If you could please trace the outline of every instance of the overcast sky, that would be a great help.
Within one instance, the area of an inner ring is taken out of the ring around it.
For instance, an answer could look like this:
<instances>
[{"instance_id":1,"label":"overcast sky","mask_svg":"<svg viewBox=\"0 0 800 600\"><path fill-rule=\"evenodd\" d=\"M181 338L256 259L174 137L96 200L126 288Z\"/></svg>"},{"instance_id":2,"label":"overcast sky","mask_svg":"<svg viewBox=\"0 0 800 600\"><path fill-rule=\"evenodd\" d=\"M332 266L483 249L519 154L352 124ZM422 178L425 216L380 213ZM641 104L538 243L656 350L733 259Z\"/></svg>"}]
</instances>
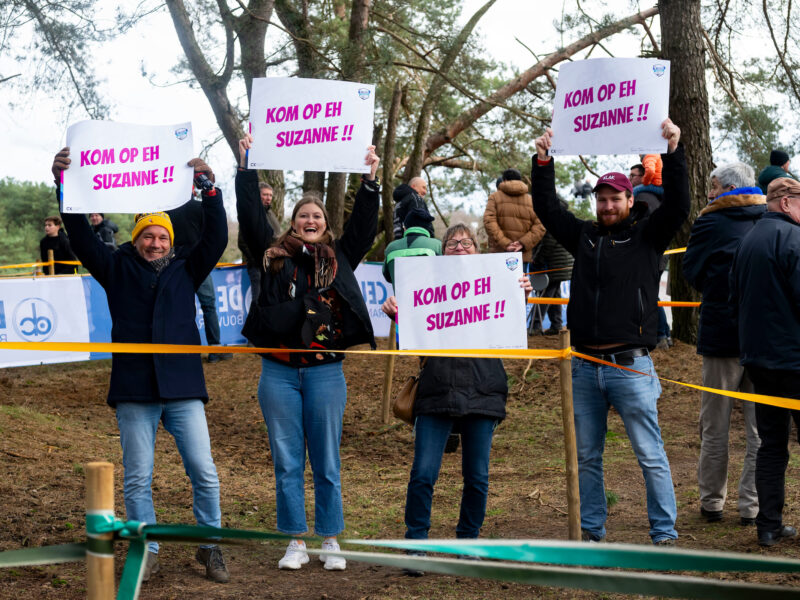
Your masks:
<instances>
[{"instance_id":1,"label":"overcast sky","mask_svg":"<svg viewBox=\"0 0 800 600\"><path fill-rule=\"evenodd\" d=\"M185 84L155 87L142 74L142 65L160 82L169 83L173 78L168 69L178 61L182 52L166 8L162 8L129 33L102 47L102 52L94 61L103 94L112 106L110 118L115 121L148 124L169 124L192 121L196 150L220 135L205 95L198 89L191 89ZM0 87L0 105L7 107L12 98L18 106L0 111L0 122L4 143L0 152L0 177L12 177L18 180L50 182L52 178L49 170L53 154L64 145L67 125L86 117L77 113L66 120L52 93L42 89L21 103L17 92L7 84ZM550 51L559 43L552 22L561 17L562 3L525 0L499 0L482 19L478 32L485 39L487 49L497 58L522 70L533 64L534 58L515 38L539 53ZM223 190L232 189L234 165L226 145L221 142L211 154L209 161ZM637 56L639 49L637 38L620 35L612 47L617 56ZM630 0L618 0L606 3L614 8L617 17L630 15L633 11ZM466 0L462 20L466 21L485 0ZM17 72L0 57L0 73ZM614 157L620 168L626 168L632 157ZM100 25L109 26L113 22L100 14ZM227 193L228 206L234 194ZM125 0L121 4L135 4Z\"/></svg>"}]
</instances>

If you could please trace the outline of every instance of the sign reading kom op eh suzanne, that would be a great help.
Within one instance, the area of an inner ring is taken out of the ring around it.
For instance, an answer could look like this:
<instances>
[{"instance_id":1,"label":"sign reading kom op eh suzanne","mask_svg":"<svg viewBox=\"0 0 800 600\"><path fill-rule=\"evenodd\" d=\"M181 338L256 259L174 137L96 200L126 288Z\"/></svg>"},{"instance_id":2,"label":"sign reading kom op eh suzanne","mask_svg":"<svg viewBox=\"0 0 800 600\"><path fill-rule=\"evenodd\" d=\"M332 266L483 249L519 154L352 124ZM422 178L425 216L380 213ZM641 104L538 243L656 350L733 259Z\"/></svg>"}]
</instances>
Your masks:
<instances>
[{"instance_id":1,"label":"sign reading kom op eh suzanne","mask_svg":"<svg viewBox=\"0 0 800 600\"><path fill-rule=\"evenodd\" d=\"M193 156L193 145L191 123L162 126L151 126L99 121L84 121L71 125L67 131L67 144L70 148L71 165L62 174L61 211L67 213L83 213L102 212L133 213L163 211L181 206L190 198L192 191L193 169L186 164Z\"/></svg>"},{"instance_id":2,"label":"sign reading kom op eh suzanne","mask_svg":"<svg viewBox=\"0 0 800 600\"><path fill-rule=\"evenodd\" d=\"M667 142L661 135L661 124L668 115L670 72L670 61L633 58L603 58L570 62L561 65L554 102L551 155L606 154L638 154L666 152Z\"/></svg>"},{"instance_id":3,"label":"sign reading kom op eh suzanne","mask_svg":"<svg viewBox=\"0 0 800 600\"><path fill-rule=\"evenodd\" d=\"M397 259L395 269L400 349L413 350L446 349L527 349L525 297L518 280L524 273L521 253L495 253L485 255L418 257L402 257Z\"/></svg>"},{"instance_id":4,"label":"sign reading kom op eh suzanne","mask_svg":"<svg viewBox=\"0 0 800 600\"><path fill-rule=\"evenodd\" d=\"M364 164L366 149L371 144L373 132L375 85L341 81L294 78L260 78L253 80L250 108L250 128L254 140L248 155L248 168L255 169L298 170L368 173L370 168Z\"/></svg>"}]
</instances>

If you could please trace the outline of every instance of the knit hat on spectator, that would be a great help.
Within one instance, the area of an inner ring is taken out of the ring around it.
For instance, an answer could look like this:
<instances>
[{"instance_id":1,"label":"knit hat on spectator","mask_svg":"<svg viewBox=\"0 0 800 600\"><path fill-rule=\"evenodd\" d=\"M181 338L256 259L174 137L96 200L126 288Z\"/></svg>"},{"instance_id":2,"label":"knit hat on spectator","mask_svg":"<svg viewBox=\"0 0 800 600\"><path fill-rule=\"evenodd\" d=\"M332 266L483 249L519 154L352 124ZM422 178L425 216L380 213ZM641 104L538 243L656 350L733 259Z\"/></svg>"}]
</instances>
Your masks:
<instances>
[{"instance_id":1,"label":"knit hat on spectator","mask_svg":"<svg viewBox=\"0 0 800 600\"><path fill-rule=\"evenodd\" d=\"M152 213L144 213L136 214L134 218L135 225L131 235L133 244L140 234L149 226L156 225L163 227L168 231L170 239L170 244L174 245L174 233L172 224L169 215L163 212L154 212Z\"/></svg>"},{"instance_id":2,"label":"knit hat on spectator","mask_svg":"<svg viewBox=\"0 0 800 600\"><path fill-rule=\"evenodd\" d=\"M788 153L782 150L778 149L773 149L770 154L770 165L777 166L783 166L786 162L790 160Z\"/></svg>"},{"instance_id":3,"label":"knit hat on spectator","mask_svg":"<svg viewBox=\"0 0 800 600\"><path fill-rule=\"evenodd\" d=\"M777 178L770 182L767 191L767 202L770 202L778 200L785 196L795 196L800 197L800 182L787 177L780 178Z\"/></svg>"},{"instance_id":4,"label":"knit hat on spectator","mask_svg":"<svg viewBox=\"0 0 800 600\"><path fill-rule=\"evenodd\" d=\"M625 174L618 172L612 172L602 175L598 180L592 191L597 192L600 187L604 185L609 186L618 191L626 191L632 194L633 190L632 185L629 179Z\"/></svg>"}]
</instances>

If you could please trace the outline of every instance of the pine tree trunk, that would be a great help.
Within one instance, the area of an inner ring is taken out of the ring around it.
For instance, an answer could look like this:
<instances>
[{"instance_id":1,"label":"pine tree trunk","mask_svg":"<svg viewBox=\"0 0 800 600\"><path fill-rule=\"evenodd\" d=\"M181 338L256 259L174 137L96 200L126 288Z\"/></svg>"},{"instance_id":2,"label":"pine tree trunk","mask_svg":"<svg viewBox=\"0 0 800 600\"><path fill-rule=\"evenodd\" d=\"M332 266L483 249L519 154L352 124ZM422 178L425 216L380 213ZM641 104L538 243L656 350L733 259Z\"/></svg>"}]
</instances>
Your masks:
<instances>
[{"instance_id":1,"label":"pine tree trunk","mask_svg":"<svg viewBox=\"0 0 800 600\"><path fill-rule=\"evenodd\" d=\"M688 241L691 227L699 212L706 203L706 192L709 173L712 169L712 152L710 140L709 109L705 78L705 50L702 32L700 0L659 0L659 12L661 20L662 58L670 60L671 74L670 105L670 118L681 128L681 140L684 144L688 166L691 201L690 215L672 242L675 247L684 247ZM673 311L672 336L685 342L695 344L697 337L698 309L678 308ZM670 258L669 289L673 300L699 300L699 296L682 275L682 253Z\"/></svg>"}]
</instances>

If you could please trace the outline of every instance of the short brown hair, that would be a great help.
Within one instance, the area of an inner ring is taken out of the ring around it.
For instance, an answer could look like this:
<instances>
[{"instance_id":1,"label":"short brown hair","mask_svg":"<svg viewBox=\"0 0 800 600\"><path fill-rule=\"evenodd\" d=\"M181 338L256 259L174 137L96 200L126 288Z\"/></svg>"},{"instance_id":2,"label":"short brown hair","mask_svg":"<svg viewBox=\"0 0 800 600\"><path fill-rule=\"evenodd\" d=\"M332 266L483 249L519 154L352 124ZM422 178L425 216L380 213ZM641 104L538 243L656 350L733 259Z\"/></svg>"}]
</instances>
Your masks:
<instances>
[{"instance_id":1,"label":"short brown hair","mask_svg":"<svg viewBox=\"0 0 800 600\"><path fill-rule=\"evenodd\" d=\"M264 189L274 190L273 189L273 187L269 184L265 182L259 182L259 190Z\"/></svg>"},{"instance_id":2,"label":"short brown hair","mask_svg":"<svg viewBox=\"0 0 800 600\"><path fill-rule=\"evenodd\" d=\"M52 222L55 226L61 227L62 225L62 221L59 216L51 216L44 219L44 223Z\"/></svg>"},{"instance_id":3,"label":"short brown hair","mask_svg":"<svg viewBox=\"0 0 800 600\"><path fill-rule=\"evenodd\" d=\"M469 226L464 223L457 223L450 226L444 233L442 241L443 245L457 234L462 233L466 234L472 241L476 243L475 236L472 230Z\"/></svg>"}]
</instances>

